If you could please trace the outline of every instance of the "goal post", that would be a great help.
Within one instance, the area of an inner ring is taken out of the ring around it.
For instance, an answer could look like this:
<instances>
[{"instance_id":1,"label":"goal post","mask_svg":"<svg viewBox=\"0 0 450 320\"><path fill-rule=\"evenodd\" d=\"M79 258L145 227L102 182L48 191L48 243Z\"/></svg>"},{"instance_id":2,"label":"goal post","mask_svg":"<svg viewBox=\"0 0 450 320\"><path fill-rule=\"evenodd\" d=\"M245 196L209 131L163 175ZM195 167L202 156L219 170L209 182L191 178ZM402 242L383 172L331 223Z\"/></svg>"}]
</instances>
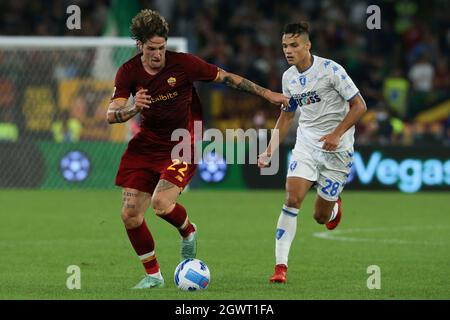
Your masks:
<instances>
[{"instance_id":1,"label":"goal post","mask_svg":"<svg viewBox=\"0 0 450 320\"><path fill-rule=\"evenodd\" d=\"M0 122L12 121L18 125L19 136L52 136L51 125L57 113L64 110L76 113L83 98L84 100L84 114L77 114L86 118L79 121L93 122L93 118L99 117L105 107L112 91L114 78L119 66L137 53L135 41L129 38L103 37L9 37L1 36L0 41L0 88L10 90L2 90L2 95L9 96L1 98L0 107L6 115L0 118ZM187 40L183 38L168 38L168 48L175 51L187 52ZM89 128L90 124L86 122L87 138L95 138L95 127ZM112 133L110 139L117 141L125 139L125 137ZM107 134L103 129L97 133L101 139L108 139Z\"/></svg>"}]
</instances>

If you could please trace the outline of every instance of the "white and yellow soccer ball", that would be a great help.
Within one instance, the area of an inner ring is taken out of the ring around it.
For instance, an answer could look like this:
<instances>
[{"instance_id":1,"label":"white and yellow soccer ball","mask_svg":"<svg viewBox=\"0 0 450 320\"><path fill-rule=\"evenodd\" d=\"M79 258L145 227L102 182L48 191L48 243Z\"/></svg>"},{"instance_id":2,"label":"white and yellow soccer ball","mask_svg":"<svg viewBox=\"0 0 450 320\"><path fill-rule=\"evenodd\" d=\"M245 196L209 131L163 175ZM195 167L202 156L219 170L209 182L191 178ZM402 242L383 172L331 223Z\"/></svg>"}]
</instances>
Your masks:
<instances>
[{"instance_id":1,"label":"white and yellow soccer ball","mask_svg":"<svg viewBox=\"0 0 450 320\"><path fill-rule=\"evenodd\" d=\"M185 259L177 266L174 273L174 277L175 285L180 289L184 291L190 291L203 290L207 288L209 284L210 280L210 272L206 264L202 261L198 259Z\"/></svg>"}]
</instances>

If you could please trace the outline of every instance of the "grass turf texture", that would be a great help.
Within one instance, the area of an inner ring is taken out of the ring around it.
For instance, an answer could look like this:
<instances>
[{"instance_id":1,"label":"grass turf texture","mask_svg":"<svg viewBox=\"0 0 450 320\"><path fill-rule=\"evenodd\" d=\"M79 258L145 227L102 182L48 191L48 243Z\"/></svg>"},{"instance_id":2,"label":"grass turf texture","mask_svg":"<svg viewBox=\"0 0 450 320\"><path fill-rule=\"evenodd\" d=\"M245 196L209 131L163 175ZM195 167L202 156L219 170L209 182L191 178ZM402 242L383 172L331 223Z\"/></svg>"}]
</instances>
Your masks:
<instances>
[{"instance_id":1,"label":"grass turf texture","mask_svg":"<svg viewBox=\"0 0 450 320\"><path fill-rule=\"evenodd\" d=\"M0 194L0 299L256 299L450 299L450 214L448 204L448 193L423 193L410 195L391 192L343 192L344 215L340 225L335 231L327 231L323 225L317 225L311 215L315 193L309 193L300 212L296 238L291 249L287 285L269 284L268 280L273 271L275 227L284 197L283 191L190 191L181 196L180 201L199 228L198 257L207 263L212 276L209 288L201 292L181 292L173 284L173 272L179 261L180 238L176 230L149 210L145 216L156 242L156 252L166 283L166 288L141 291L130 290L142 277L143 269L129 242L120 218L121 191L18 191L2 190ZM81 290L66 289L66 280L71 275L65 272L70 264L81 267ZM367 285L367 267L375 264L381 268L381 289L368 290ZM333 240L316 237L317 233L338 238Z\"/></svg>"}]
</instances>

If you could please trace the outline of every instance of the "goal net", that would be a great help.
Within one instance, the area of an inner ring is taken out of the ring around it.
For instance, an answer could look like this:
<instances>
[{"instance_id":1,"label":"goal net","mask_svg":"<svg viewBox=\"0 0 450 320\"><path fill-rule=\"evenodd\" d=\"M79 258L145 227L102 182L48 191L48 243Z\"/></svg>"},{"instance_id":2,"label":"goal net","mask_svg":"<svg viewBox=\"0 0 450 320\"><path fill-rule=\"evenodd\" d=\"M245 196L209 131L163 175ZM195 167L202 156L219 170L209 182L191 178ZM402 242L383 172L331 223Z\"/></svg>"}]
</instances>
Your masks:
<instances>
[{"instance_id":1,"label":"goal net","mask_svg":"<svg viewBox=\"0 0 450 320\"><path fill-rule=\"evenodd\" d=\"M137 121L130 121L124 124L108 125L106 121L106 112L113 89L115 74L120 65L135 55L137 51L135 42L128 38L100 37L0 37L0 188L69 188L76 187L97 188L112 187L120 155L125 148L127 142L137 128ZM183 38L168 38L168 50L187 52L187 40Z\"/></svg>"}]
</instances>

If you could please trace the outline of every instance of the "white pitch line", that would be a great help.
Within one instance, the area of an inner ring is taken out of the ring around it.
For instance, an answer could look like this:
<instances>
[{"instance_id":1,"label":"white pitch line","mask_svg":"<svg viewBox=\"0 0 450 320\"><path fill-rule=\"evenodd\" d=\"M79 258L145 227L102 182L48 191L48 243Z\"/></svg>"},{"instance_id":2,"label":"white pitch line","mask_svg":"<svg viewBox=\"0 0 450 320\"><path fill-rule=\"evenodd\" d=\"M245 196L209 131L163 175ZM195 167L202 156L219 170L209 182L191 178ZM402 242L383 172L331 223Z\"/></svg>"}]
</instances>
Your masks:
<instances>
[{"instance_id":1,"label":"white pitch line","mask_svg":"<svg viewBox=\"0 0 450 320\"><path fill-rule=\"evenodd\" d=\"M360 233L380 232L393 231L421 231L426 229L430 230L445 229L449 229L450 226L404 226L402 227L390 227L368 228L358 228L339 230L328 231L320 232L316 232L312 234L313 236L321 239L354 242L375 242L387 244L394 244L407 245L411 244L430 245L449 245L445 242L415 241L398 239L378 239L380 238L355 237L341 236L345 234Z\"/></svg>"}]
</instances>

